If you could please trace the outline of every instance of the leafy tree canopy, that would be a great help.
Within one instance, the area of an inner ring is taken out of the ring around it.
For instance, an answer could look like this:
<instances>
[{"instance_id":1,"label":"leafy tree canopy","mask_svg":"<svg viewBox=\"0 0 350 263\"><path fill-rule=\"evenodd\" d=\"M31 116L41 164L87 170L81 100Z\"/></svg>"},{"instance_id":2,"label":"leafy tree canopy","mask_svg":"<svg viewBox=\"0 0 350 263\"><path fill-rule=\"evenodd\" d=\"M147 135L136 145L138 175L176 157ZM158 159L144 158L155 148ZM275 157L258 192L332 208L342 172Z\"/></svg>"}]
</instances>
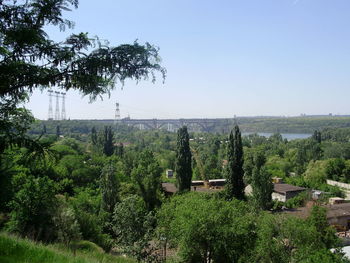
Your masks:
<instances>
[{"instance_id":1,"label":"leafy tree canopy","mask_svg":"<svg viewBox=\"0 0 350 263\"><path fill-rule=\"evenodd\" d=\"M17 108L18 104L26 101L34 89L44 90L53 86L67 91L73 89L78 90L84 95L89 95L92 100L103 94L109 94L110 90L114 88L117 82L123 83L125 79L134 79L138 81L151 78L154 82L156 72L160 72L164 80L166 71L160 64L160 59L157 48L148 43L142 45L136 42L132 44L125 44L115 47L110 46L106 43L101 43L97 37L92 38L86 33L71 34L64 41L58 42L51 40L44 28L48 26L57 26L62 30L73 27L74 23L64 18L63 12L78 7L78 0L0 0L0 135L0 154L8 147L13 145L28 146L38 153L43 149L37 141L30 140L25 134L34 119L30 113L22 108Z\"/></svg>"},{"instance_id":2,"label":"leafy tree canopy","mask_svg":"<svg viewBox=\"0 0 350 263\"><path fill-rule=\"evenodd\" d=\"M49 25L57 26L62 30L73 27L74 23L63 17L63 12L78 7L78 0L51 0L5 1L1 0L0 6L0 97L8 96L17 101L27 92L31 92L36 88L43 89L50 86L59 86L66 90L77 89L85 95L90 95L92 99L98 95L108 93L117 81L123 81L128 78L139 80L150 78L155 81L155 72L159 71L165 77L165 69L160 66L160 59L158 53L158 49L148 43L141 45L136 42L115 47L111 47L106 43L101 43L98 38L90 38L87 33L71 34L65 41L57 42L50 39L44 27Z\"/></svg>"}]
</instances>

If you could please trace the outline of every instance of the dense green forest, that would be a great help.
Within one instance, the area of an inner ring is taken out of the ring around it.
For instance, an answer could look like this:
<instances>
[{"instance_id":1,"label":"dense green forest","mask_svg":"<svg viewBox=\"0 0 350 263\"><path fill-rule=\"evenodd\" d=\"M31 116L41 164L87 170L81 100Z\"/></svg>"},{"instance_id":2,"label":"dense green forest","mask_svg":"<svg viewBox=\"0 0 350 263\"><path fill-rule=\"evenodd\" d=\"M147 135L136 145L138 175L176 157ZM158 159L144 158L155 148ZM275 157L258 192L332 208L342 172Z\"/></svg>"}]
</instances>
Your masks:
<instances>
[{"instance_id":1,"label":"dense green forest","mask_svg":"<svg viewBox=\"0 0 350 263\"><path fill-rule=\"evenodd\" d=\"M237 118L238 123L243 132L258 132L281 133L312 133L316 130L320 130L338 128L345 128L350 127L350 116L302 116L300 117L255 117Z\"/></svg>"},{"instance_id":2,"label":"dense green forest","mask_svg":"<svg viewBox=\"0 0 350 263\"><path fill-rule=\"evenodd\" d=\"M311 134L316 130L324 130L340 128L350 128L350 117L344 116L305 116L303 117L236 117L228 122L225 120L217 119L215 125L208 127L208 131L212 133L228 133L234 126L237 123L243 133L292 133ZM114 125L114 120L69 120L65 121L61 121L55 124L55 121L43 121L32 124L32 128L31 133L41 134L43 125L47 126L48 132L53 134L55 131L55 127L60 124L64 127L66 133L88 133L92 127L100 127ZM134 128L138 128L137 124ZM187 128L191 130L191 126Z\"/></svg>"},{"instance_id":3,"label":"dense green forest","mask_svg":"<svg viewBox=\"0 0 350 263\"><path fill-rule=\"evenodd\" d=\"M81 132L87 123L72 122L38 122L35 127L41 127L41 135L29 130L29 136L45 148L44 154L15 146L7 148L1 155L1 184L3 189L0 202L2 230L47 243L58 242L74 250L75 245L83 240L93 242L107 252L126 254L140 261L164 261L164 249L168 254L167 259L183 262L202 262L209 252L212 262L238 261L243 262L315 262L321 257L327 262L342 262L339 256L330 253L327 249L338 245L337 239L325 220L325 210L315 208L311 218L304 220L278 213L281 205L256 191L254 195L237 199L228 196L225 191L207 194L184 191L172 197L166 197L161 187L161 182L177 182L165 177L166 169L178 171L181 164L179 152L179 139L189 142L192 180L204 180L228 177L225 161L230 159L229 141L233 140L232 149L239 147L235 142L241 134L237 129L230 138L228 134L192 133L182 138L178 133L163 131L142 131L121 125L86 128L87 133ZM327 178L350 183L350 151L349 132L346 128L314 132L311 138L288 141L276 134L268 138L254 134L241 138L243 178L244 185L251 184L259 188L259 177L268 182L273 177L280 177L292 184L325 191L331 196L342 196L340 189L326 184ZM289 207L302 205L306 197L289 201ZM288 239L297 249L290 249L291 244L283 244L283 239ZM272 237L278 241L273 243L269 241ZM326 230L327 236L320 233ZM235 149L230 154L235 156Z\"/></svg>"}]
</instances>

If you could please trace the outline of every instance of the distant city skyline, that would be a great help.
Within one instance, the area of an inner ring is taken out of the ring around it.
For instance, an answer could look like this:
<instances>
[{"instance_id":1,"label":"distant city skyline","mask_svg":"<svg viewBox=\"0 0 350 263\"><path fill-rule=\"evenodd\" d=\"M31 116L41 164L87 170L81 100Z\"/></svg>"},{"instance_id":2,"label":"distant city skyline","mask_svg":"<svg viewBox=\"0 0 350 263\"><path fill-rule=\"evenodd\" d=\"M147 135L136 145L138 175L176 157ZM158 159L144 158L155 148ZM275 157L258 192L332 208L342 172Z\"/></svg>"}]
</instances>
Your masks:
<instances>
[{"instance_id":1,"label":"distant city skyline","mask_svg":"<svg viewBox=\"0 0 350 263\"><path fill-rule=\"evenodd\" d=\"M114 119L115 103L119 102L121 117L142 118L225 118L236 116L300 116L300 114L315 115L350 115L350 19L348 15L350 8L350 1L346 0L329 1L325 0L263 0L223 0L215 2L207 0L200 1L190 0L167 1L161 0L140 1L132 0L101 0L98 5L92 1L81 1L78 9L66 13L68 18L76 23L75 29L62 32L51 27L46 30L54 41L61 41L71 33L88 32L92 36L97 35L102 39L106 39L113 45L133 42L137 39L141 43L149 42L159 47L163 65L167 70L167 77L163 85L160 74L155 85L148 81L137 83L127 80L124 87L120 85L108 96L91 104L76 91L68 91L66 97L66 119ZM49 98L47 92L35 91L30 102L26 105L38 119L48 119Z\"/></svg>"}]
</instances>

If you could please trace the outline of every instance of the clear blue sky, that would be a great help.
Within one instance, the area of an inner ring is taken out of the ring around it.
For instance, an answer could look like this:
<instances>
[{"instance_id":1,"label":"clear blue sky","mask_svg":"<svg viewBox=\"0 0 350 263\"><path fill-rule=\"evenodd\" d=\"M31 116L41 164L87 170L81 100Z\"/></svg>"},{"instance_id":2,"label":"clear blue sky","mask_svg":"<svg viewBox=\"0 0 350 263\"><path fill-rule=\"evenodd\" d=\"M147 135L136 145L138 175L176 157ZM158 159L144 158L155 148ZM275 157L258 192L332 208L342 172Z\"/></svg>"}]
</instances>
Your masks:
<instances>
[{"instance_id":1,"label":"clear blue sky","mask_svg":"<svg viewBox=\"0 0 350 263\"><path fill-rule=\"evenodd\" d=\"M106 0L92 1L82 0L78 9L67 13L67 17L75 21L76 27L61 34L58 30L49 29L49 34L53 40L63 40L68 33L86 32L104 39L108 39L111 45L130 43L137 39L140 43L149 42L160 47L160 53L163 60L162 65L167 68L168 74L165 84L159 79L154 85L150 82L127 82L123 89L119 85L109 98L89 104L87 98L83 98L75 92L69 92L66 104L67 117L73 119L114 118L114 105L117 100L120 104L121 117L126 117L129 113L132 118L161 118L220 117L267 115L279 115L294 116L302 113L311 114L350 114L350 0L344 0L200 0ZM37 118L46 119L48 114L48 97L46 93L35 92L28 106Z\"/></svg>"}]
</instances>

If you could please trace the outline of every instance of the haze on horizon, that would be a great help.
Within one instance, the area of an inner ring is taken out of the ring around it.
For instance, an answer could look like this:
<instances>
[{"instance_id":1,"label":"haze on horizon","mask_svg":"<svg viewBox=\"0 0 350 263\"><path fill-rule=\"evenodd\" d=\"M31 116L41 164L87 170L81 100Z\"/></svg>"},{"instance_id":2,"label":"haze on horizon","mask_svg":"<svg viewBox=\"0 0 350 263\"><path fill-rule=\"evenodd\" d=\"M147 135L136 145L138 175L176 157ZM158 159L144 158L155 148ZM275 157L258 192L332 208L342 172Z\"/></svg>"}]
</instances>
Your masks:
<instances>
[{"instance_id":1,"label":"haze on horizon","mask_svg":"<svg viewBox=\"0 0 350 263\"><path fill-rule=\"evenodd\" d=\"M155 84L144 81L137 84L131 81L126 82L123 88L120 84L110 96L90 104L88 98L83 98L76 92L68 92L66 103L67 119L110 119L114 117L115 103L119 101L121 117L142 118L208 118L242 116L297 116L303 113L310 115L326 114L330 113L344 115L350 113L349 99L350 89L350 1L346 0L263 0L222 0L215 2L207 0L180 0L176 1L164 0L139 1L133 0L101 0L98 5L93 1L81 1L78 9L67 13L68 17L76 23L75 29L62 32L52 29L48 30L51 38L57 41L62 40L71 33L88 32L92 36L97 35L102 39L107 39L111 45L131 43L137 39L140 43L149 42L159 47L163 65L167 70L167 76L164 85L160 76ZM37 119L47 119L49 99L46 92L36 91L27 105Z\"/></svg>"}]
</instances>

